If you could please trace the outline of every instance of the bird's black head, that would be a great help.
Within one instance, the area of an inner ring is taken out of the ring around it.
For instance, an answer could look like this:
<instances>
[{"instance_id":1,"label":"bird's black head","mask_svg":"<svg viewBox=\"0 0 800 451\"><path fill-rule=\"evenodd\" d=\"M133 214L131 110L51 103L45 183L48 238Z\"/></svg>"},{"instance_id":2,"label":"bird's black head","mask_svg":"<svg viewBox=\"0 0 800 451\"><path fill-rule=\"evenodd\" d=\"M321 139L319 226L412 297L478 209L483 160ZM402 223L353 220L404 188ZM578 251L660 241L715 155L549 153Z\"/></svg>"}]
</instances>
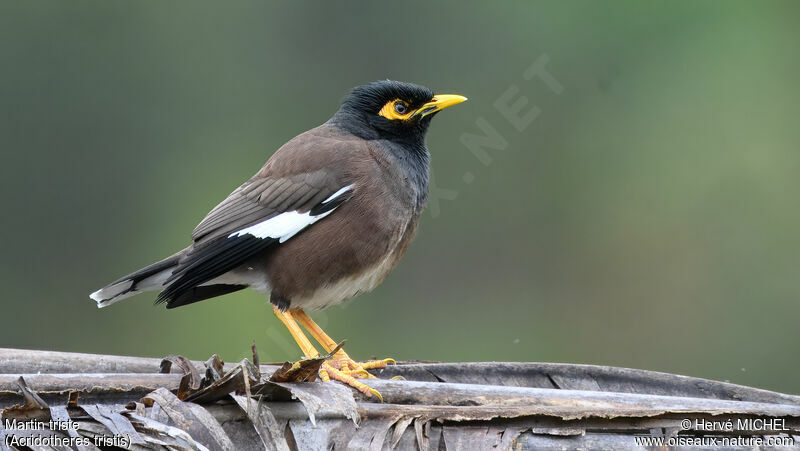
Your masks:
<instances>
[{"instance_id":1,"label":"bird's black head","mask_svg":"<svg viewBox=\"0 0 800 451\"><path fill-rule=\"evenodd\" d=\"M464 101L466 97L455 95L436 95L428 88L416 84L387 80L371 83L353 88L345 98L340 109L333 118L336 123L351 132L366 139L384 139L422 145L431 118L440 110Z\"/></svg>"}]
</instances>

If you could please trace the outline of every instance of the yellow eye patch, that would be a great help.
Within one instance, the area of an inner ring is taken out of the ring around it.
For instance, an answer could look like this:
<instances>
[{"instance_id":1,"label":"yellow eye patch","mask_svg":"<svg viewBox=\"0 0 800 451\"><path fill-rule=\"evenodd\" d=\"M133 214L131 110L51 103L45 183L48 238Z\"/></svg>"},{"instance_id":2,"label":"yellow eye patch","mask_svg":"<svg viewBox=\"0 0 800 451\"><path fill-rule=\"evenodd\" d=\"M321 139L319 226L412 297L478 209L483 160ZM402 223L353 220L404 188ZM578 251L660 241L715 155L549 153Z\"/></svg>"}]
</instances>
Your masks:
<instances>
[{"instance_id":1,"label":"yellow eye patch","mask_svg":"<svg viewBox=\"0 0 800 451\"><path fill-rule=\"evenodd\" d=\"M379 113L379 115L391 120L407 120L415 111L410 108L407 103L399 99L394 99L383 106Z\"/></svg>"}]
</instances>

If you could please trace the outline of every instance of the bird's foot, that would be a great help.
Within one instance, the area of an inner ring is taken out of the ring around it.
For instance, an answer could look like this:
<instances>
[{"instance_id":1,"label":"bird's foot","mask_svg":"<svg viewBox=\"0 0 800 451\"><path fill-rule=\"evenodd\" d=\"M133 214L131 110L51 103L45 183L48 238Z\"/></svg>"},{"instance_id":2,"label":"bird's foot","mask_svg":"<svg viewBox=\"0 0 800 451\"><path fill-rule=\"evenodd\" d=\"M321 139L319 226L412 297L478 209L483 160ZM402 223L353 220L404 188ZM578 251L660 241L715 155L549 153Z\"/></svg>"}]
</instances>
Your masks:
<instances>
[{"instance_id":1,"label":"bird's foot","mask_svg":"<svg viewBox=\"0 0 800 451\"><path fill-rule=\"evenodd\" d=\"M357 362L345 354L343 357L337 355L330 361L330 365L337 369L343 373L358 378L377 378L368 372L368 370L375 369L381 369L386 367L390 364L396 364L395 360L390 358L379 360L373 360L362 362Z\"/></svg>"},{"instance_id":2,"label":"bird's foot","mask_svg":"<svg viewBox=\"0 0 800 451\"><path fill-rule=\"evenodd\" d=\"M377 378L366 370L371 369L376 369L385 368L388 364L396 362L392 359L387 359L362 362L356 362L344 353L344 356L338 355L332 359L324 362L319 372L320 378L324 381L336 380L352 387L368 397L375 396L381 402L383 402L382 394L357 379L370 378L374 379Z\"/></svg>"},{"instance_id":3,"label":"bird's foot","mask_svg":"<svg viewBox=\"0 0 800 451\"><path fill-rule=\"evenodd\" d=\"M375 396L382 402L383 398L379 392L357 379L377 378L368 372L369 369L379 369L384 368L389 364L396 363L394 359L386 359L363 362L355 362L342 348L345 342L337 343L333 340L301 309L284 312L274 308L275 314L287 327L307 357L312 358L319 357L319 353L301 331L298 322L310 332L329 354L323 357L325 360L319 370L319 378L324 381L336 380L346 384L358 390L368 397Z\"/></svg>"},{"instance_id":4,"label":"bird's foot","mask_svg":"<svg viewBox=\"0 0 800 451\"><path fill-rule=\"evenodd\" d=\"M368 397L376 396L380 402L384 402L382 396L379 392L360 381L351 375L344 372L332 366L329 362L325 362L320 369L320 378L326 382L331 380L335 380L343 383L359 391Z\"/></svg>"}]
</instances>

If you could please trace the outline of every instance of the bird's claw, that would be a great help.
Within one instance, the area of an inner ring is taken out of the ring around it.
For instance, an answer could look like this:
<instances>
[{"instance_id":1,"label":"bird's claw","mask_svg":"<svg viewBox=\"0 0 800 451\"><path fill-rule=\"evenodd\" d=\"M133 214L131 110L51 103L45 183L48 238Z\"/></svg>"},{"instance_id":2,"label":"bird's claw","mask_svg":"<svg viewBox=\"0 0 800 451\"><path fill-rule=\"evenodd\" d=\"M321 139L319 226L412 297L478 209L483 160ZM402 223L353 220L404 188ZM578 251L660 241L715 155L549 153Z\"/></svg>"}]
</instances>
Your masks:
<instances>
[{"instance_id":1,"label":"bird's claw","mask_svg":"<svg viewBox=\"0 0 800 451\"><path fill-rule=\"evenodd\" d=\"M336 380L346 384L364 394L365 396L369 397L376 396L382 404L383 400L382 395L376 390L359 381L349 373L355 370L341 370L335 367L328 362L325 362L320 370L320 378L324 381ZM365 370L361 369L364 373L369 374ZM371 374L370 376L374 378Z\"/></svg>"},{"instance_id":2,"label":"bird's claw","mask_svg":"<svg viewBox=\"0 0 800 451\"><path fill-rule=\"evenodd\" d=\"M345 374L358 378L377 378L371 374L366 370L386 368L390 364L396 364L395 360L390 358L379 360L372 360L364 362L357 362L345 354L345 357L335 358L329 361L330 366Z\"/></svg>"}]
</instances>

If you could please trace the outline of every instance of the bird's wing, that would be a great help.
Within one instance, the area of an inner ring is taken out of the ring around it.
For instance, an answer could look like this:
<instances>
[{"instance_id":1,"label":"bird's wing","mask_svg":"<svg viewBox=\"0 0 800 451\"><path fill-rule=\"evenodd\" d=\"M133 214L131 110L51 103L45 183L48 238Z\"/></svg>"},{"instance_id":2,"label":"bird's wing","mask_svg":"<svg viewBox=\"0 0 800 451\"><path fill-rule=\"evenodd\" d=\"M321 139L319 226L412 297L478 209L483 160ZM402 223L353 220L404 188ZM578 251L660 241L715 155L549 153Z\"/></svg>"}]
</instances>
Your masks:
<instances>
[{"instance_id":1,"label":"bird's wing","mask_svg":"<svg viewBox=\"0 0 800 451\"><path fill-rule=\"evenodd\" d=\"M355 186L346 182L330 170L322 169L288 176L258 175L241 186L210 212L196 228L192 235L194 243L181 258L172 274L165 283L166 287L159 296L158 301L166 301L170 308L185 304L181 295L237 267L263 250L286 241L307 227L331 213L351 197Z\"/></svg>"},{"instance_id":2,"label":"bird's wing","mask_svg":"<svg viewBox=\"0 0 800 451\"><path fill-rule=\"evenodd\" d=\"M288 176L256 176L235 190L223 201L208 213L192 233L192 238L195 243L200 243L233 233L290 211L307 212L347 185L339 177L327 170L317 170Z\"/></svg>"}]
</instances>

